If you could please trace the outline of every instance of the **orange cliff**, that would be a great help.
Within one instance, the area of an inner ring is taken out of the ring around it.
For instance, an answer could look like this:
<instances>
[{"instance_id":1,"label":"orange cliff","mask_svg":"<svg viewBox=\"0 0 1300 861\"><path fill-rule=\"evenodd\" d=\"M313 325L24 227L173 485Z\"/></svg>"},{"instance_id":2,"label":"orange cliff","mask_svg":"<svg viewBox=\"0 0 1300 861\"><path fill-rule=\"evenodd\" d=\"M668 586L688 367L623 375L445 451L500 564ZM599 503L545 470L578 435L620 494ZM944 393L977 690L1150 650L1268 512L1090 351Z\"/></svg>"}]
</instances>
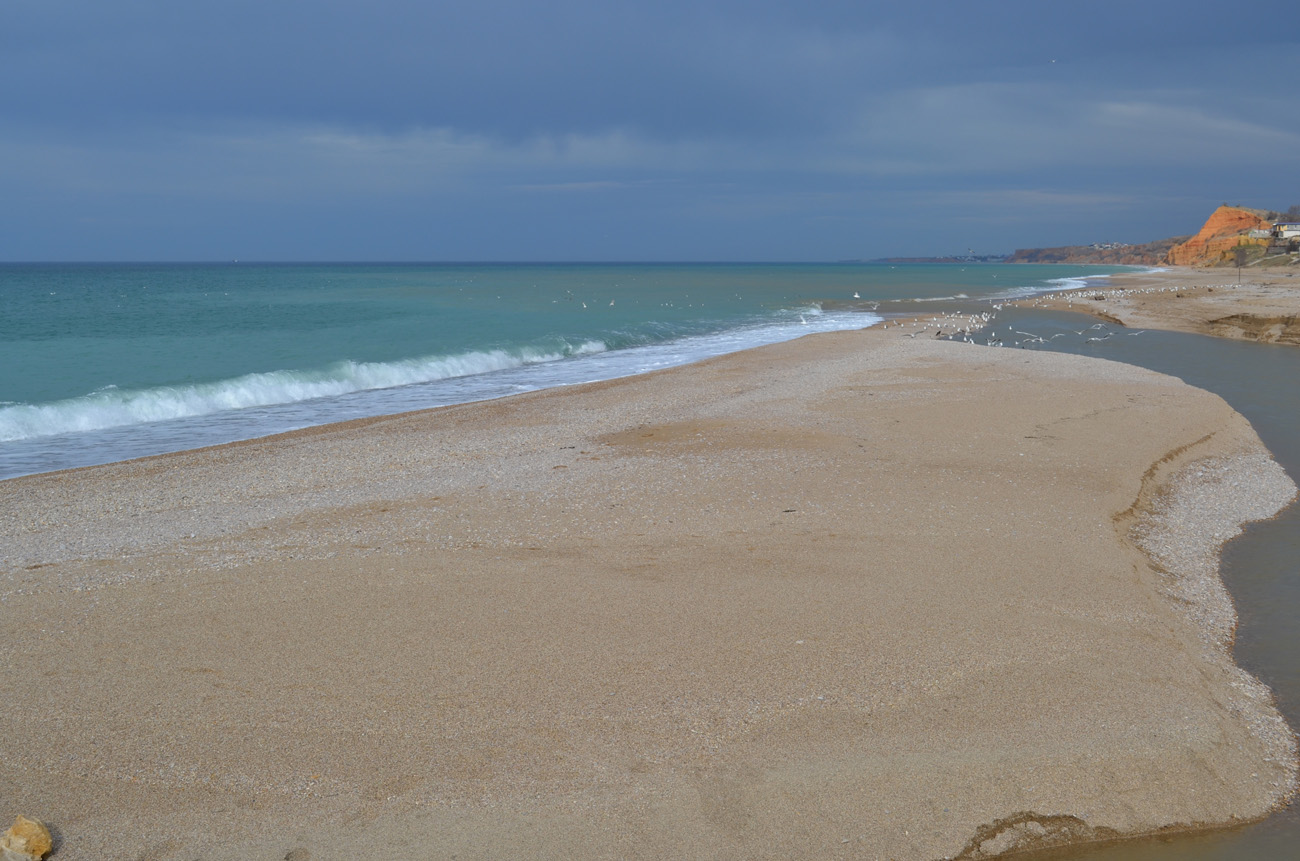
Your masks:
<instances>
[{"instance_id":1,"label":"orange cliff","mask_svg":"<svg viewBox=\"0 0 1300 861\"><path fill-rule=\"evenodd\" d=\"M1167 256L1167 262L1172 265L1183 266L1212 265L1221 261L1225 254L1246 240L1249 230L1269 230L1273 224L1254 211L1226 205L1222 205L1213 213L1198 233L1189 240L1170 249Z\"/></svg>"}]
</instances>

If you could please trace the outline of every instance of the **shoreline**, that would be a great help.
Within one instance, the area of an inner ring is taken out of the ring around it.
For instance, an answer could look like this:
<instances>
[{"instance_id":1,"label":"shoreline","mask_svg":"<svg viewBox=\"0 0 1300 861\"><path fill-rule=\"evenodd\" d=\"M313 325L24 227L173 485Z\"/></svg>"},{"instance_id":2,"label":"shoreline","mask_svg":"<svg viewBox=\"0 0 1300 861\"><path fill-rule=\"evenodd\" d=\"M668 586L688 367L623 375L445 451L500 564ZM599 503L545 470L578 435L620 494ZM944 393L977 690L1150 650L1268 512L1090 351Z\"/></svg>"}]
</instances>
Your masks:
<instances>
[{"instance_id":1,"label":"shoreline","mask_svg":"<svg viewBox=\"0 0 1300 861\"><path fill-rule=\"evenodd\" d=\"M7 441L0 443L0 475L9 477L110 462L264 436L312 424L325 424L367 415L389 415L424 407L502 396L533 388L613 377L737 349L739 344L801 336L813 331L865 325L863 316L885 303L910 316L970 303L956 268L945 276L954 281L952 294L924 299L897 298L925 280L889 270L855 274L867 280L862 285L826 277L837 268L812 264L807 298L795 302L787 296L778 306L758 306L712 334L698 332L680 340L585 352L611 336L606 330L569 335L584 354L578 362L547 362L387 388L367 387L319 400L306 397L319 386L351 380L347 357L321 381L309 368L326 366L288 362L257 366L242 376L195 377L208 382L153 388L119 379L80 397L66 391L53 399L16 397L0 418ZM1020 267L998 267L1017 271L971 278L973 294L1003 295L997 278L1008 278L1009 296L1033 289L1056 289L1063 279L1032 265L1022 277ZM392 365L363 363L368 372L395 374L410 383L408 362L481 361L489 354L452 352L437 361L418 350ZM1086 279L1079 271L1098 267L1052 267ZM291 384L295 393L273 396L276 388ZM206 408L215 397L223 402L215 412ZM771 289L770 275L758 283ZM868 298L856 299L859 286Z\"/></svg>"},{"instance_id":2,"label":"shoreline","mask_svg":"<svg viewBox=\"0 0 1300 861\"><path fill-rule=\"evenodd\" d=\"M1300 282L1295 273L1247 270L1240 285L1235 283L1237 274L1229 269L1171 268L1167 270L1110 275L1104 286L1079 288L1011 302L1020 307L1087 313L1107 323L1131 328L1162 329L1268 343L1300 345Z\"/></svg>"},{"instance_id":3,"label":"shoreline","mask_svg":"<svg viewBox=\"0 0 1300 861\"><path fill-rule=\"evenodd\" d=\"M1239 484L1284 486L1250 426L1216 397L1147 371L1107 362L901 339L880 328L774 345L646 375L302 431L206 449L4 481L4 613L11 629L6 686L62 715L53 732L10 704L9 758L30 783L3 794L62 830L60 858L100 857L148 816L152 839L217 859L254 846L330 858L352 834L388 858L386 845L510 855L541 847L581 857L706 848L724 857L861 852L940 857L1254 820L1294 790L1295 768L1243 713L1268 716L1225 653L1215 658L1127 534L1133 507L1189 464L1225 457ZM1269 770L1283 791L1262 791L1248 774ZM40 634L16 620L41 618Z\"/></svg>"}]
</instances>

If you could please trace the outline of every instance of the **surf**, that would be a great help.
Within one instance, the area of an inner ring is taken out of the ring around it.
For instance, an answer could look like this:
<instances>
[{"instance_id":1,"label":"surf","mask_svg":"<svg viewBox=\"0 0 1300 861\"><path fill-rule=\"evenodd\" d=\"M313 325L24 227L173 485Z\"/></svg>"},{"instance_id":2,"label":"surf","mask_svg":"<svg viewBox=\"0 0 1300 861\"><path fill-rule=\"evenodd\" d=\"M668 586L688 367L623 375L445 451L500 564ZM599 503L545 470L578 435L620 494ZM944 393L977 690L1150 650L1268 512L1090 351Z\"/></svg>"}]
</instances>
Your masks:
<instances>
[{"instance_id":1,"label":"surf","mask_svg":"<svg viewBox=\"0 0 1300 861\"><path fill-rule=\"evenodd\" d=\"M603 352L607 346L601 341L587 341L551 353L534 349L476 351L452 356L432 356L385 363L342 361L317 371L286 370L242 375L231 379L181 386L164 386L138 390L123 390L111 385L80 397L43 404L13 404L0 407L0 441L8 442L52 435L90 431L209 415L225 411L280 405L486 373Z\"/></svg>"}]
</instances>

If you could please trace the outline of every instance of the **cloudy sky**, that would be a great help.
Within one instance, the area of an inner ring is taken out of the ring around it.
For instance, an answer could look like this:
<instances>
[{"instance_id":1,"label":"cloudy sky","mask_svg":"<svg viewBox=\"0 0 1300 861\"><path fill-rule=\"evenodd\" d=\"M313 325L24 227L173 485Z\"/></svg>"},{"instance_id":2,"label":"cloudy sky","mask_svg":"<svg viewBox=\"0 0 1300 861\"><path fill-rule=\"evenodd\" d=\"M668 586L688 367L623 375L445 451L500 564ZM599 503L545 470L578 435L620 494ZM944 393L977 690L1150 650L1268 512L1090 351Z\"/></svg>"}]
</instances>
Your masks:
<instances>
[{"instance_id":1,"label":"cloudy sky","mask_svg":"<svg viewBox=\"0 0 1300 861\"><path fill-rule=\"evenodd\" d=\"M1244 8L1147 0L950 2L708 2L348 0L0 0L0 260L840 260L895 255L1008 252L1019 247L1115 240L1141 242L1193 231L1221 201L1281 210L1300 201L1300 35Z\"/></svg>"}]
</instances>

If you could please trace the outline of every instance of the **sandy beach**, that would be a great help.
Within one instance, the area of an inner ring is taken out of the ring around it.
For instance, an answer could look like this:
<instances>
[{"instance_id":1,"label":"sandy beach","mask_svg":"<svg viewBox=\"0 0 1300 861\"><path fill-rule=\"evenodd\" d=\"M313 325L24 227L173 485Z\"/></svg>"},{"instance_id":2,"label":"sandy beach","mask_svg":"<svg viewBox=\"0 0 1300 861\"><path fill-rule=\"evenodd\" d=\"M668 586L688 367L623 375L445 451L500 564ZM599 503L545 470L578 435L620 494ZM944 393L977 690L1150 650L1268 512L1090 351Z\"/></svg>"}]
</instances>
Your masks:
<instances>
[{"instance_id":1,"label":"sandy beach","mask_svg":"<svg viewBox=\"0 0 1300 861\"><path fill-rule=\"evenodd\" d=\"M1217 575L1217 548L1245 521L1270 517L1296 493L1248 424L1219 398L1167 376L1103 360L901 337L897 329L818 335L653 374L305 431L259 441L0 482L0 595L4 814L40 817L56 831L56 859L731 858L987 858L1012 849L1240 823L1265 816L1296 790L1296 743L1264 687L1230 662L1234 613ZM1157 312L1130 296L1095 303L1126 323Z\"/></svg>"},{"instance_id":2,"label":"sandy beach","mask_svg":"<svg viewBox=\"0 0 1300 861\"><path fill-rule=\"evenodd\" d=\"M1269 343L1300 345L1300 276L1285 270L1249 269L1239 277L1236 269L1203 269L1175 268L1159 271L1115 275L1106 279L1100 288L1088 288L1047 295L1016 303L1023 306L1083 312L1126 327L1165 329Z\"/></svg>"}]
</instances>

